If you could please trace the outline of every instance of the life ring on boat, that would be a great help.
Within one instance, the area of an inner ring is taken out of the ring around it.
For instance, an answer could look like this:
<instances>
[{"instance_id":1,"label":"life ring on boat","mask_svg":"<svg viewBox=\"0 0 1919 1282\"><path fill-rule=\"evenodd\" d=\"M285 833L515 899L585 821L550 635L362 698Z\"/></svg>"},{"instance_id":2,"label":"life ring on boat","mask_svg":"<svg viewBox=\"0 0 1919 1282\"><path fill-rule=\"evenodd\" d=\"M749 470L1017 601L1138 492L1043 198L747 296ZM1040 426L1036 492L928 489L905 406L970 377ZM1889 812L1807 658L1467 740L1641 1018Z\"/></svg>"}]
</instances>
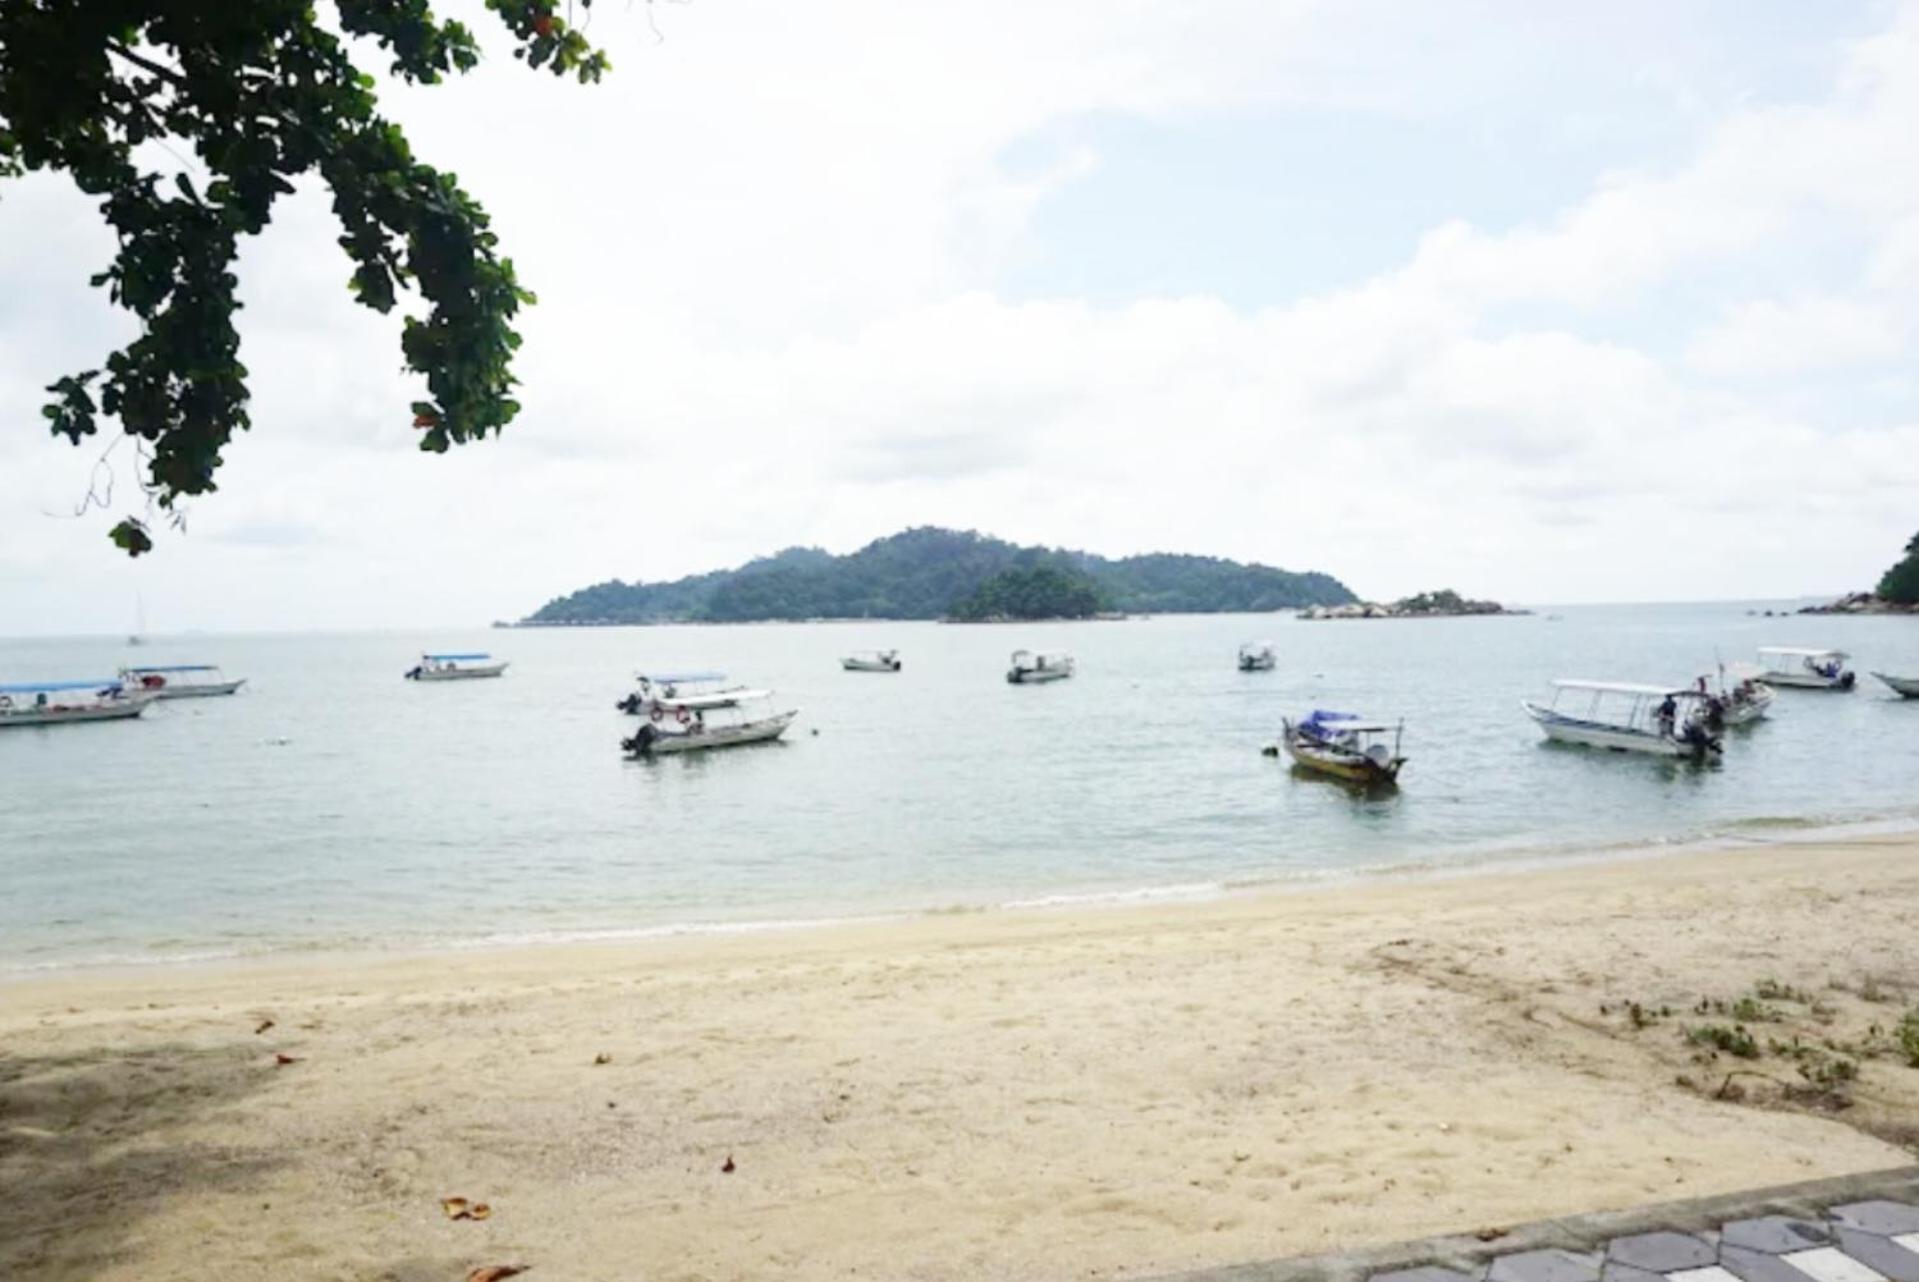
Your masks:
<instances>
[{"instance_id":1,"label":"life ring on boat","mask_svg":"<svg viewBox=\"0 0 1919 1282\"><path fill-rule=\"evenodd\" d=\"M656 723L662 721L664 714L663 708L656 704L651 710L650 715L650 720Z\"/></svg>"},{"instance_id":2,"label":"life ring on boat","mask_svg":"<svg viewBox=\"0 0 1919 1282\"><path fill-rule=\"evenodd\" d=\"M686 726L691 723L692 718L688 710L682 707L677 711L676 718L678 723L682 726Z\"/></svg>"}]
</instances>

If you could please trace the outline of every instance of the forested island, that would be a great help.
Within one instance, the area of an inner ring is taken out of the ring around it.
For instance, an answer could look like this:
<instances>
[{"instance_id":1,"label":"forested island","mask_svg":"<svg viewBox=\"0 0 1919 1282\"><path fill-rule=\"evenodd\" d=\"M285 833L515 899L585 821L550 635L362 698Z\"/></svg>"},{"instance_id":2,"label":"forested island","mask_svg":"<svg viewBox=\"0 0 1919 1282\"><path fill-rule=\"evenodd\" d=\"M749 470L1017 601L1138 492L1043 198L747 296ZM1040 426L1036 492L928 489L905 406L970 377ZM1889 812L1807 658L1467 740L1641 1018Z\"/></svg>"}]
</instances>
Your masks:
<instances>
[{"instance_id":1,"label":"forested island","mask_svg":"<svg viewBox=\"0 0 1919 1282\"><path fill-rule=\"evenodd\" d=\"M1355 601L1354 593L1334 577L1208 557L1158 553L1113 559L1079 551L1020 546L972 531L920 526L876 541L852 553L838 557L817 548L794 548L737 567L660 583L610 581L558 596L516 626L569 626L858 618L932 619L1081 618L1104 612L1169 613L1258 612Z\"/></svg>"},{"instance_id":2,"label":"forested island","mask_svg":"<svg viewBox=\"0 0 1919 1282\"><path fill-rule=\"evenodd\" d=\"M1495 601L1465 598L1449 588L1436 591L1420 593L1389 604L1356 601L1332 606L1315 605L1302 610L1299 617L1314 620L1364 618L1427 618L1527 614L1526 610L1510 609Z\"/></svg>"},{"instance_id":3,"label":"forested island","mask_svg":"<svg viewBox=\"0 0 1919 1282\"><path fill-rule=\"evenodd\" d=\"M1826 605L1806 607L1799 613L1812 614L1919 614L1919 533L1906 544L1904 557L1884 573L1874 592L1860 592L1852 593Z\"/></svg>"}]
</instances>

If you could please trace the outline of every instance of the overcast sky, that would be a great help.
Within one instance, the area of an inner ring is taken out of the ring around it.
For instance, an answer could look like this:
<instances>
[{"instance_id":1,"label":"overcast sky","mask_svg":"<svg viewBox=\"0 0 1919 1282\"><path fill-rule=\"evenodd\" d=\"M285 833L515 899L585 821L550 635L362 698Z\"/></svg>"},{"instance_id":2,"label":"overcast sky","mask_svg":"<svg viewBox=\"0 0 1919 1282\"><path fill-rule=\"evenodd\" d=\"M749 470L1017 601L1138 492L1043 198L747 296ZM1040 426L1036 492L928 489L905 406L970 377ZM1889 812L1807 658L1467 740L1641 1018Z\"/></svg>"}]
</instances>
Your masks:
<instances>
[{"instance_id":1,"label":"overcast sky","mask_svg":"<svg viewBox=\"0 0 1919 1282\"><path fill-rule=\"evenodd\" d=\"M601 3L591 28L616 65L597 88L556 81L511 62L489 14L470 15L494 57L465 81L386 97L423 157L455 172L484 204L539 305L524 317L522 414L503 439L436 457L416 453L394 322L352 305L324 194L305 190L242 259L244 360L253 372L253 430L229 450L219 492L192 503L189 530L129 565L104 536L134 506L125 474L113 511L70 519L98 455L44 435L40 388L121 342L127 324L85 280L112 252L96 215L60 176L0 185L0 634L128 630L138 592L153 630L473 624L527 613L552 595L607 578L658 579L730 564L798 542L843 552L911 524L937 523L1106 553L1183 550L1331 572L1372 598L1441 586L1528 602L1781 596L1868 587L1919 525L1919 4L1627 0L1607 5L1127 0Z\"/></svg>"}]
</instances>

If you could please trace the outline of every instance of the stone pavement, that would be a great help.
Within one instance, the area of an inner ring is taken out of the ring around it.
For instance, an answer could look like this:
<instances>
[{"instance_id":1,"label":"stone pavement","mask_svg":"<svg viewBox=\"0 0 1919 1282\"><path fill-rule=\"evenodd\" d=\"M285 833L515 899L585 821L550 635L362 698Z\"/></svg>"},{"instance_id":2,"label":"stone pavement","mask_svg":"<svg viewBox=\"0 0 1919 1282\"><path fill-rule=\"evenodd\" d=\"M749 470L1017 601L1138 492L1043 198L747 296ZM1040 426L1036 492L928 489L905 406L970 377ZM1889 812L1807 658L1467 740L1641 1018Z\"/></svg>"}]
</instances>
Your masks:
<instances>
[{"instance_id":1,"label":"stone pavement","mask_svg":"<svg viewBox=\"0 0 1919 1282\"><path fill-rule=\"evenodd\" d=\"M1165 1282L1919 1282L1919 1166L1698 1200L1544 1221L1507 1230L1423 1240L1356 1252L1228 1267L1183 1275Z\"/></svg>"}]
</instances>

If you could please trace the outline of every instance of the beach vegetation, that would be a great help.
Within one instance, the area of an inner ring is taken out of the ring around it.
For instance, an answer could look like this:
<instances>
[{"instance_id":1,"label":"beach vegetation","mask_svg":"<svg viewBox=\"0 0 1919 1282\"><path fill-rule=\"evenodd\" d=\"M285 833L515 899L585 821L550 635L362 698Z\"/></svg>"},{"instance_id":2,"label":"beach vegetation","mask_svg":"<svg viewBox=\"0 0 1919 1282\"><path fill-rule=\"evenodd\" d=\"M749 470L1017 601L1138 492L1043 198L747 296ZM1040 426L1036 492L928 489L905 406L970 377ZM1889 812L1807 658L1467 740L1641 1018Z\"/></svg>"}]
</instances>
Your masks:
<instances>
[{"instance_id":1,"label":"beach vegetation","mask_svg":"<svg viewBox=\"0 0 1919 1282\"><path fill-rule=\"evenodd\" d=\"M1893 1031L1893 1040L1907 1067L1919 1068L1919 1007L1905 1013Z\"/></svg>"},{"instance_id":2,"label":"beach vegetation","mask_svg":"<svg viewBox=\"0 0 1919 1282\"><path fill-rule=\"evenodd\" d=\"M117 253L90 281L137 321L137 336L90 367L57 378L42 412L51 434L82 446L111 419L132 442L145 509L113 526L111 540L132 557L151 550L154 514L184 524L183 499L212 492L229 441L250 426L248 371L240 360L236 262L242 243L267 228L277 202L310 176L329 189L355 300L386 314L410 293L425 305L401 323L401 364L425 381L425 394L407 409L420 449L436 453L499 433L518 413L511 362L520 341L513 318L535 298L521 286L481 207L453 176L425 162L379 106L374 77L354 56L370 43L393 78L412 86L434 85L477 66L481 47L463 22L438 19L422 0L342 0L322 17L306 0L213 4L142 0L87 4L0 0L0 181L34 171L64 172L97 206L118 240ZM609 63L548 0L485 0L526 66L588 83L600 79ZM87 495L86 506L109 506L111 490Z\"/></svg>"},{"instance_id":3,"label":"beach vegetation","mask_svg":"<svg viewBox=\"0 0 1919 1282\"><path fill-rule=\"evenodd\" d=\"M1730 1055L1742 1059L1759 1059L1761 1052L1758 1043L1749 1031L1741 1025L1709 1024L1689 1027L1685 1031L1686 1040L1694 1046Z\"/></svg>"}]
</instances>

